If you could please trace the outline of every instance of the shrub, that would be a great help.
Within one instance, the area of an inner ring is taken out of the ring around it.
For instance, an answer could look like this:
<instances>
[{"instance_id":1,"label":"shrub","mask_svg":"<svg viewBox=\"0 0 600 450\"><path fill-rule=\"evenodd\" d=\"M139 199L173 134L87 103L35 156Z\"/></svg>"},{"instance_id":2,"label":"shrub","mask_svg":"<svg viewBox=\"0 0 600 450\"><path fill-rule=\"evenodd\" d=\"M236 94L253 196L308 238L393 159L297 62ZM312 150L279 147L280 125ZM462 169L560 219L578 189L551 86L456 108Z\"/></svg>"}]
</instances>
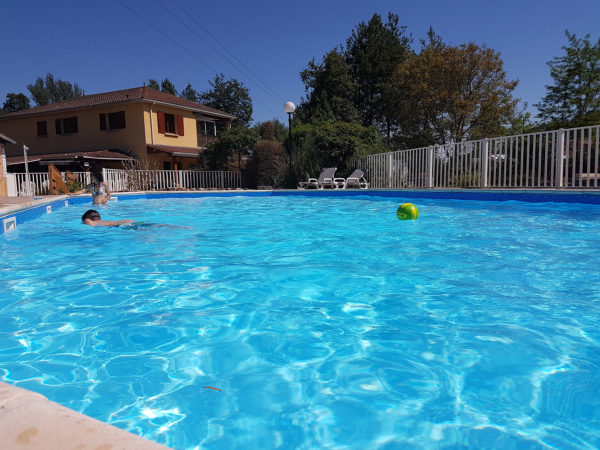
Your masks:
<instances>
[{"instance_id":1,"label":"shrub","mask_svg":"<svg viewBox=\"0 0 600 450\"><path fill-rule=\"evenodd\" d=\"M258 186L280 186L285 173L285 165L286 159L283 151L283 147L280 142L272 140L260 140L256 146L253 155L256 171L256 181Z\"/></svg>"}]
</instances>

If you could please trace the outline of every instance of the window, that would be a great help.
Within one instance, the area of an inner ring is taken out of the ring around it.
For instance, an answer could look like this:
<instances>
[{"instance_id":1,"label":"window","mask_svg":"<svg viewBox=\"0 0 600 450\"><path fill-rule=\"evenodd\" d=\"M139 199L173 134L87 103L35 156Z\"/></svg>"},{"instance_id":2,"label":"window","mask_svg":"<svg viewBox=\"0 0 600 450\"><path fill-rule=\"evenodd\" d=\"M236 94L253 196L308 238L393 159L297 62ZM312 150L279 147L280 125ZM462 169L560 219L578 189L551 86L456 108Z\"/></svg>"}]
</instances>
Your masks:
<instances>
[{"instance_id":1,"label":"window","mask_svg":"<svg viewBox=\"0 0 600 450\"><path fill-rule=\"evenodd\" d=\"M48 136L47 125L47 121L38 121L37 124L37 136L39 137L43 137Z\"/></svg>"},{"instance_id":2,"label":"window","mask_svg":"<svg viewBox=\"0 0 600 450\"><path fill-rule=\"evenodd\" d=\"M203 135L212 136L216 134L215 131L215 124L214 122L204 121L197 121L197 131L198 133Z\"/></svg>"},{"instance_id":3,"label":"window","mask_svg":"<svg viewBox=\"0 0 600 450\"><path fill-rule=\"evenodd\" d=\"M164 115L165 125L165 133L171 133L175 134L176 130L175 125L175 117L174 115L165 113Z\"/></svg>"},{"instance_id":4,"label":"window","mask_svg":"<svg viewBox=\"0 0 600 450\"><path fill-rule=\"evenodd\" d=\"M77 117L73 117L69 118L57 119L55 121L56 135L65 134L73 134L78 132L78 128Z\"/></svg>"},{"instance_id":5,"label":"window","mask_svg":"<svg viewBox=\"0 0 600 450\"><path fill-rule=\"evenodd\" d=\"M183 116L176 115L162 112L158 111L157 114L158 123L157 124L158 128L158 132L163 134L184 136L184 127Z\"/></svg>"},{"instance_id":6,"label":"window","mask_svg":"<svg viewBox=\"0 0 600 450\"><path fill-rule=\"evenodd\" d=\"M118 111L120 112L108 113L109 114L103 113L99 114L100 126L100 130L107 130L123 129L126 127L125 120L125 111Z\"/></svg>"}]
</instances>

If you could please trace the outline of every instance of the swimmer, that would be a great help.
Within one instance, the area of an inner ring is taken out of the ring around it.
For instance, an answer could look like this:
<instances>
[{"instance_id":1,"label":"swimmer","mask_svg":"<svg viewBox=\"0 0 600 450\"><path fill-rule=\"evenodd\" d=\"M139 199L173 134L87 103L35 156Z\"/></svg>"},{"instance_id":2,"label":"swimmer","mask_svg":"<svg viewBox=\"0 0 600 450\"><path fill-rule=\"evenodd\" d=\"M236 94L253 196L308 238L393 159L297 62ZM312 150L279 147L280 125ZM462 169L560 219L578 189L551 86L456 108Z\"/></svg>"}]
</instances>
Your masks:
<instances>
[{"instance_id":1,"label":"swimmer","mask_svg":"<svg viewBox=\"0 0 600 450\"><path fill-rule=\"evenodd\" d=\"M106 204L110 200L111 194L109 190L108 185L104 182L103 177L101 170L95 169L92 170L93 182L85 187L85 188L78 191L72 193L73 195L82 194L87 192L91 192L92 196L92 200L93 204Z\"/></svg>"},{"instance_id":2,"label":"swimmer","mask_svg":"<svg viewBox=\"0 0 600 450\"><path fill-rule=\"evenodd\" d=\"M108 227L125 227L133 229L139 229L159 227L164 227L186 229L191 229L190 227L165 224L160 224L136 221L128 219L113 221L102 220L100 215L97 210L90 209L83 214L82 218L82 222L87 225L95 227L99 226Z\"/></svg>"},{"instance_id":3,"label":"swimmer","mask_svg":"<svg viewBox=\"0 0 600 450\"><path fill-rule=\"evenodd\" d=\"M100 215L97 210L90 209L83 214L82 219L82 223L93 227L101 226L106 227L113 227L133 223L134 221L130 219L120 220L114 221L102 220Z\"/></svg>"}]
</instances>

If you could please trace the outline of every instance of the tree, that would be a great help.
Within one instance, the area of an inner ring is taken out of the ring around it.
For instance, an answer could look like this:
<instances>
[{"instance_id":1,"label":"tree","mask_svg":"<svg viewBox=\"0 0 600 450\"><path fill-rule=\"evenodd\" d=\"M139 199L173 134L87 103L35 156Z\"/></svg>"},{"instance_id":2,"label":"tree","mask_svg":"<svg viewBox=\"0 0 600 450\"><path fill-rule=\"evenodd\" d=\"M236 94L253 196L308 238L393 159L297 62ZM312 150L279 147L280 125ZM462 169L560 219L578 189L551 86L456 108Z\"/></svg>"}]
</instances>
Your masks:
<instances>
[{"instance_id":1,"label":"tree","mask_svg":"<svg viewBox=\"0 0 600 450\"><path fill-rule=\"evenodd\" d=\"M9 113L31 108L30 107L30 101L28 97L21 93L18 94L14 93L8 93L6 96L6 100L3 105L2 109L2 113Z\"/></svg>"},{"instance_id":2,"label":"tree","mask_svg":"<svg viewBox=\"0 0 600 450\"><path fill-rule=\"evenodd\" d=\"M399 26L399 16L389 12L387 23L383 23L380 15L374 14L368 23L361 22L352 33L347 42L346 58L352 79L356 85L355 96L355 104L361 115L363 125L368 126L375 125L390 137L394 129L395 124L393 118L393 105L386 93L398 65L406 60L410 53L411 36L405 35L405 27Z\"/></svg>"},{"instance_id":3,"label":"tree","mask_svg":"<svg viewBox=\"0 0 600 450\"><path fill-rule=\"evenodd\" d=\"M224 168L236 152L238 159L238 168L241 169L241 157L250 153L254 148L258 140L258 136L257 131L239 124L234 124L229 129L221 130L218 135L219 140L208 145L204 155L208 167L214 169L220 169Z\"/></svg>"},{"instance_id":4,"label":"tree","mask_svg":"<svg viewBox=\"0 0 600 450\"><path fill-rule=\"evenodd\" d=\"M517 101L513 99L512 93L518 82L507 80L500 55L493 50L470 43L455 47L447 45L430 29L428 34L429 42L423 42L424 46L419 54L410 55L406 61L398 66L392 89L393 97L405 99L400 114L415 114L422 118L420 133L429 133L434 142L441 144L504 134L505 128L509 126L514 114Z\"/></svg>"},{"instance_id":5,"label":"tree","mask_svg":"<svg viewBox=\"0 0 600 450\"><path fill-rule=\"evenodd\" d=\"M310 122L315 123L323 121L335 122L340 121L351 122L359 120L360 116L354 104L354 95L357 87L352 80L349 71L349 67L342 53L335 49L324 55L322 64L317 64L314 59L309 62L308 68L300 73L308 97L300 104L295 116L304 123Z\"/></svg>"},{"instance_id":6,"label":"tree","mask_svg":"<svg viewBox=\"0 0 600 450\"><path fill-rule=\"evenodd\" d=\"M190 83L188 83L185 89L181 91L180 96L182 98L192 101L197 102L198 100L198 92L194 89L192 87Z\"/></svg>"},{"instance_id":7,"label":"tree","mask_svg":"<svg viewBox=\"0 0 600 450\"><path fill-rule=\"evenodd\" d=\"M263 140L267 139L270 140L274 139L280 142L284 142L288 135L288 126L284 124L276 118L273 118L272 120L260 123L254 126L256 130ZM270 137L272 133L272 137Z\"/></svg>"},{"instance_id":8,"label":"tree","mask_svg":"<svg viewBox=\"0 0 600 450\"><path fill-rule=\"evenodd\" d=\"M55 80L53 75L48 73L45 78L39 77L36 80L34 84L29 84L27 87L33 99L39 107L41 106L66 100L83 96L83 92L76 83L74 84L59 79Z\"/></svg>"},{"instance_id":9,"label":"tree","mask_svg":"<svg viewBox=\"0 0 600 450\"><path fill-rule=\"evenodd\" d=\"M152 78L148 80L148 87L152 88L153 89L161 91L160 90L160 86L158 82L154 79L152 79Z\"/></svg>"},{"instance_id":10,"label":"tree","mask_svg":"<svg viewBox=\"0 0 600 450\"><path fill-rule=\"evenodd\" d=\"M219 74L209 83L212 89L199 94L198 100L204 105L227 112L237 117L237 123L244 126L248 126L251 122L253 109L249 91L243 84L235 79L225 80L223 74Z\"/></svg>"},{"instance_id":11,"label":"tree","mask_svg":"<svg viewBox=\"0 0 600 450\"><path fill-rule=\"evenodd\" d=\"M256 184L259 186L276 186L280 185L285 176L285 156L282 143L276 139L276 127L273 121L262 122L257 128L260 135L261 139L256 145L252 156L252 160L256 173Z\"/></svg>"},{"instance_id":12,"label":"tree","mask_svg":"<svg viewBox=\"0 0 600 450\"><path fill-rule=\"evenodd\" d=\"M177 96L177 91L173 83L167 78L165 78L161 83L161 91L168 94L172 95Z\"/></svg>"},{"instance_id":13,"label":"tree","mask_svg":"<svg viewBox=\"0 0 600 450\"><path fill-rule=\"evenodd\" d=\"M538 117L545 121L550 122L555 126L564 126L571 125L580 126L597 122L600 117L600 38L594 45L590 41L590 35L586 35L583 39L578 39L575 34L565 31L569 46L562 47L565 52L563 56L556 57L548 63L554 84L546 87L547 93L540 103L535 105L539 111Z\"/></svg>"},{"instance_id":14,"label":"tree","mask_svg":"<svg viewBox=\"0 0 600 450\"><path fill-rule=\"evenodd\" d=\"M375 127L365 127L358 123L335 122L315 124L304 124L294 127L292 132L293 148L293 155L301 159L294 159L295 178L302 179L314 175L315 167L319 170L325 167L337 167L340 172L351 172L348 162L355 156L362 156L385 151L385 147L378 132ZM305 149L310 146L314 147L315 151L299 151L300 148ZM308 141L311 145L304 145Z\"/></svg>"}]
</instances>

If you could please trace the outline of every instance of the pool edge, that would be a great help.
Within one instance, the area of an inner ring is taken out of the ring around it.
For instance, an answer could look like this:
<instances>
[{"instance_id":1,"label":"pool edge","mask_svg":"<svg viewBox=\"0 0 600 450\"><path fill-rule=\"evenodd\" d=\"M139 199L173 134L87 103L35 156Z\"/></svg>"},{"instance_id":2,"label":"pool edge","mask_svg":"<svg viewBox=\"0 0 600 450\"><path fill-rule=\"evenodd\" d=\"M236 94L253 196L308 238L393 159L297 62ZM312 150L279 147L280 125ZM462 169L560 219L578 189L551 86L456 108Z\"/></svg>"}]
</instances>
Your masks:
<instances>
[{"instance_id":1,"label":"pool edge","mask_svg":"<svg viewBox=\"0 0 600 450\"><path fill-rule=\"evenodd\" d=\"M4 445L8 448L57 450L69 448L91 449L106 448L122 448L140 450L165 450L167 447L103 422L84 415L47 399L43 395L2 382L0 382L0 433Z\"/></svg>"},{"instance_id":2,"label":"pool edge","mask_svg":"<svg viewBox=\"0 0 600 450\"><path fill-rule=\"evenodd\" d=\"M224 197L235 197L239 196L250 197L288 196L305 197L368 197L413 199L418 198L447 200L500 201L519 201L535 203L551 202L560 203L600 204L600 190L517 189L351 189L308 190L237 190L215 191L171 191L157 192L153 191L123 192L113 194L115 200L175 198ZM13 207L0 207L0 235L16 230L17 226L60 208L85 203L89 203L92 208L90 195L62 195L26 201Z\"/></svg>"}]
</instances>

